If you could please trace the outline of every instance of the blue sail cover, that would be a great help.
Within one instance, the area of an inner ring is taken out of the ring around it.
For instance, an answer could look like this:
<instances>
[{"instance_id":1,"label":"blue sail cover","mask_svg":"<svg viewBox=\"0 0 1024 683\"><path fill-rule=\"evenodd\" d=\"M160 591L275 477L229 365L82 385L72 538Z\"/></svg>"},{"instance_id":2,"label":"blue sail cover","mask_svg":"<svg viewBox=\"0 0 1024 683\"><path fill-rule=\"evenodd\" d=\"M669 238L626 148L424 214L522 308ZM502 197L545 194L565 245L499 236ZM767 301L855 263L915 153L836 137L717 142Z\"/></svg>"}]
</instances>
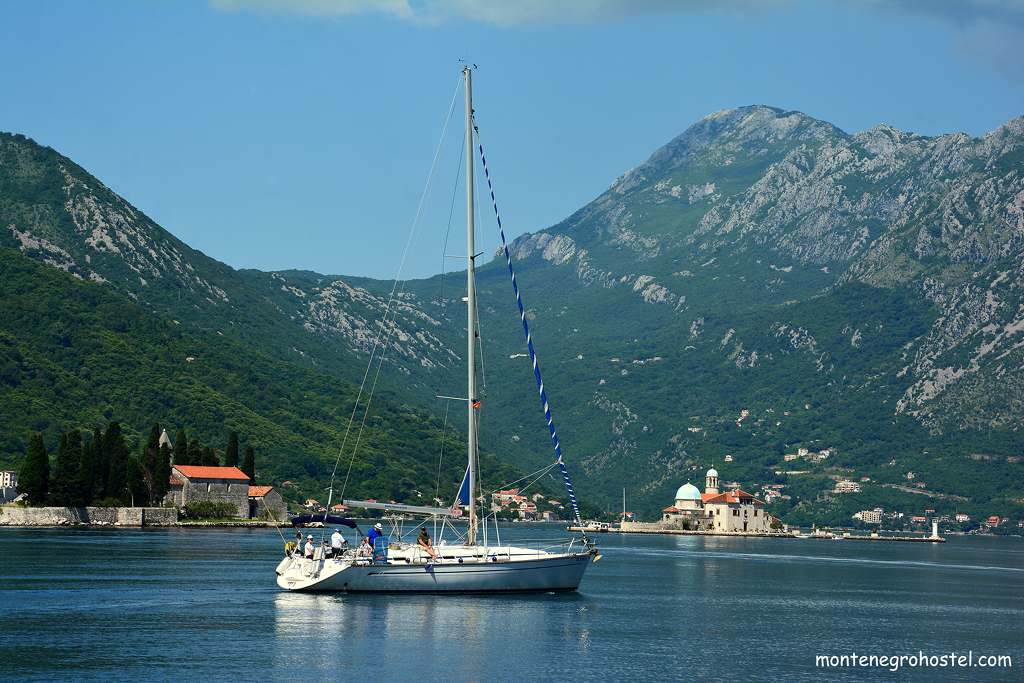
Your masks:
<instances>
[{"instance_id":1,"label":"blue sail cover","mask_svg":"<svg viewBox=\"0 0 1024 683\"><path fill-rule=\"evenodd\" d=\"M469 488L469 469L468 466L457 495L457 502L463 505L468 505L470 501Z\"/></svg>"},{"instance_id":2,"label":"blue sail cover","mask_svg":"<svg viewBox=\"0 0 1024 683\"><path fill-rule=\"evenodd\" d=\"M320 514L307 514L295 516L291 520L292 526L302 526L309 523L316 522L332 525L339 525L354 529L358 528L356 523L353 519L330 515Z\"/></svg>"}]
</instances>

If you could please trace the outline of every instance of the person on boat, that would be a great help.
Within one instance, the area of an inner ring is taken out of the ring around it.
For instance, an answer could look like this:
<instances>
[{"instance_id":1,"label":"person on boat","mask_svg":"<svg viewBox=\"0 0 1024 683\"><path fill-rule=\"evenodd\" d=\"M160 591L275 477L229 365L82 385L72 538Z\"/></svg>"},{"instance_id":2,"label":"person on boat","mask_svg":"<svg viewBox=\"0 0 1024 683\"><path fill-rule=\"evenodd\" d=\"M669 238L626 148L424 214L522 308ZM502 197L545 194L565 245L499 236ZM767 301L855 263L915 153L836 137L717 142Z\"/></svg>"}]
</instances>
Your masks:
<instances>
[{"instance_id":1,"label":"person on boat","mask_svg":"<svg viewBox=\"0 0 1024 683\"><path fill-rule=\"evenodd\" d=\"M372 548L367 537L363 537L357 552L360 557L370 557L372 554Z\"/></svg>"},{"instance_id":2,"label":"person on boat","mask_svg":"<svg viewBox=\"0 0 1024 683\"><path fill-rule=\"evenodd\" d=\"M293 553L296 556L302 556L303 543L303 539L301 531L297 531L295 537Z\"/></svg>"},{"instance_id":3,"label":"person on boat","mask_svg":"<svg viewBox=\"0 0 1024 683\"><path fill-rule=\"evenodd\" d=\"M335 557L340 557L343 552L343 548L347 543L339 529L335 529L331 537L331 554Z\"/></svg>"},{"instance_id":4,"label":"person on boat","mask_svg":"<svg viewBox=\"0 0 1024 683\"><path fill-rule=\"evenodd\" d=\"M370 530L367 536L368 543L372 549L376 540L383 535L382 524L378 522Z\"/></svg>"},{"instance_id":5,"label":"person on boat","mask_svg":"<svg viewBox=\"0 0 1024 683\"><path fill-rule=\"evenodd\" d=\"M306 543L304 549L304 554L305 558L311 560L314 558L315 548L314 538L312 534L307 536Z\"/></svg>"},{"instance_id":6,"label":"person on boat","mask_svg":"<svg viewBox=\"0 0 1024 683\"><path fill-rule=\"evenodd\" d=\"M426 527L422 527L417 540L417 545L427 553L434 560L438 559L437 553L432 544L431 539L427 531Z\"/></svg>"}]
</instances>

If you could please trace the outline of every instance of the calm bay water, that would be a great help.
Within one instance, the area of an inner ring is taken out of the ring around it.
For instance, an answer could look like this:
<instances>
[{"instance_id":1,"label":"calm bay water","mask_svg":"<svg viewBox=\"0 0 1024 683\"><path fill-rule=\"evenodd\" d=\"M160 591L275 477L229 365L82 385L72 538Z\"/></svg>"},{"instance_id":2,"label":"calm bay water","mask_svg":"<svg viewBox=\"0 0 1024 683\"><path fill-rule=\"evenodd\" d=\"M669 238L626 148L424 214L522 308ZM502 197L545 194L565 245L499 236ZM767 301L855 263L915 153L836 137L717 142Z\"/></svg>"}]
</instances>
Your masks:
<instances>
[{"instance_id":1,"label":"calm bay water","mask_svg":"<svg viewBox=\"0 0 1024 683\"><path fill-rule=\"evenodd\" d=\"M814 654L940 654L952 651L1012 655L1014 669L923 669L899 673L921 680L1024 680L1024 540L954 537L945 545L775 539L600 535L604 560L590 567L578 594L495 597L288 595L276 588L273 569L280 558L281 539L274 530L177 530L0 529L0 676L8 680L175 680L196 683L219 680L521 680L530 679L625 680L850 680L895 678L885 670L815 670ZM555 528L521 527L503 530L503 540L565 536Z\"/></svg>"}]
</instances>

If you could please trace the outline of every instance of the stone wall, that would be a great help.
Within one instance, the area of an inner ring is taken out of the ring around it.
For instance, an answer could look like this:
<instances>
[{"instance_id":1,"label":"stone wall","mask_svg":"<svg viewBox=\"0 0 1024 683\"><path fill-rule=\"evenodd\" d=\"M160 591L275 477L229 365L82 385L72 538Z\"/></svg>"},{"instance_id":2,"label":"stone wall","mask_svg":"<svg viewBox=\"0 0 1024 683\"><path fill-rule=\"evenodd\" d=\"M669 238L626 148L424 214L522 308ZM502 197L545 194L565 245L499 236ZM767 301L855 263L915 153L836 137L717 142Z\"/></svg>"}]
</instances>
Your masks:
<instances>
[{"instance_id":1,"label":"stone wall","mask_svg":"<svg viewBox=\"0 0 1024 683\"><path fill-rule=\"evenodd\" d=\"M272 490L261 498L253 498L250 512L253 519L281 521L286 520L287 514L287 508L280 494L276 490Z\"/></svg>"},{"instance_id":2,"label":"stone wall","mask_svg":"<svg viewBox=\"0 0 1024 683\"><path fill-rule=\"evenodd\" d=\"M77 525L137 527L148 526L170 526L177 524L177 510L170 508L139 508L81 507L77 508L55 507L12 507L0 507L0 526L68 526Z\"/></svg>"},{"instance_id":3,"label":"stone wall","mask_svg":"<svg viewBox=\"0 0 1024 683\"><path fill-rule=\"evenodd\" d=\"M182 508L192 502L206 501L216 503L227 503L232 505L236 511L235 516L241 518L249 518L248 481L202 480L186 480L181 491Z\"/></svg>"},{"instance_id":4,"label":"stone wall","mask_svg":"<svg viewBox=\"0 0 1024 683\"><path fill-rule=\"evenodd\" d=\"M620 525L621 531L644 531L651 532L662 531L674 528L682 528L677 525L673 525L661 522L646 522L624 521Z\"/></svg>"}]
</instances>

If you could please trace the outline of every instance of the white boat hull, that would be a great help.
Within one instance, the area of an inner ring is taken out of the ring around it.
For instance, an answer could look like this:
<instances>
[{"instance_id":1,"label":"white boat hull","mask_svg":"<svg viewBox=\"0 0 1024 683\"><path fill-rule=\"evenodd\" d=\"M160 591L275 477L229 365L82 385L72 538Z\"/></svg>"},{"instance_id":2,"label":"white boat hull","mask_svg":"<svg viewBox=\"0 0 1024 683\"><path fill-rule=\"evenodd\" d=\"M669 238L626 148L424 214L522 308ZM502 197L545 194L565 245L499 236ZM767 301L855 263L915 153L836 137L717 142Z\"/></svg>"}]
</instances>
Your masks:
<instances>
[{"instance_id":1,"label":"white boat hull","mask_svg":"<svg viewBox=\"0 0 1024 683\"><path fill-rule=\"evenodd\" d=\"M577 589L592 556L588 551L583 553L545 554L540 557L515 557L496 562L483 557L476 561L413 562L408 564L403 561L386 564L355 563L351 560L311 560L286 558L278 568L277 583L281 588L292 591L317 592L366 592L473 593L571 591Z\"/></svg>"}]
</instances>

